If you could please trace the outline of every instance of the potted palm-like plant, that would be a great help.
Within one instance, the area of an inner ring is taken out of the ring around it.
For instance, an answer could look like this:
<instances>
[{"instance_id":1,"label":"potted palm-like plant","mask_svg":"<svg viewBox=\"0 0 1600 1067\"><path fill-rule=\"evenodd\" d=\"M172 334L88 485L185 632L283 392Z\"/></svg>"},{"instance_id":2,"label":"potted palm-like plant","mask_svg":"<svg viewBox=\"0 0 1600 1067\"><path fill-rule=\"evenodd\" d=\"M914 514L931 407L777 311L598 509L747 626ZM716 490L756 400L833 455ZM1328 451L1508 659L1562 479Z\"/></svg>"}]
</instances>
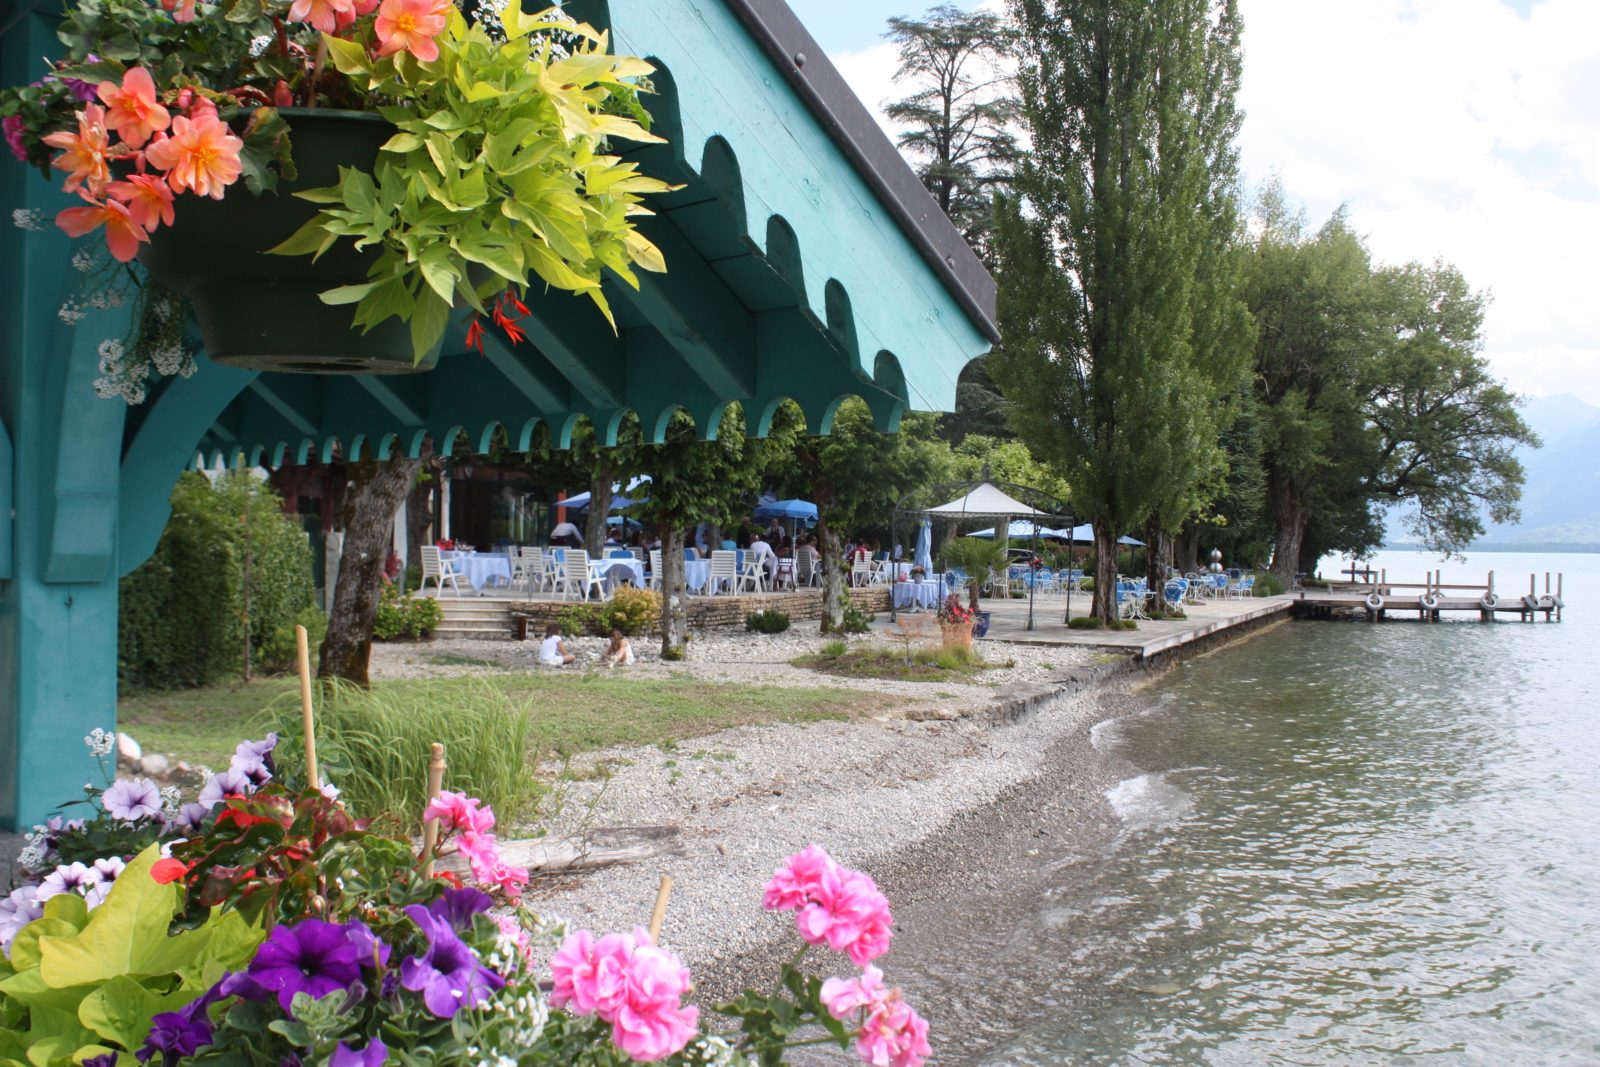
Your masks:
<instances>
[{"instance_id":1,"label":"potted palm-like plant","mask_svg":"<svg viewBox=\"0 0 1600 1067\"><path fill-rule=\"evenodd\" d=\"M970 580L968 588L969 610L973 615L973 635L980 638L986 635L990 622L990 612L980 611L979 598L983 584L991 579L995 572L1005 567L1009 545L1007 540L956 536L947 540L941 549L941 555L947 568L958 567L968 575Z\"/></svg>"},{"instance_id":2,"label":"potted palm-like plant","mask_svg":"<svg viewBox=\"0 0 1600 1067\"><path fill-rule=\"evenodd\" d=\"M600 282L605 271L637 286L634 269L663 270L662 256L634 227L642 195L669 189L606 150L613 142L656 140L640 101L653 68L640 59L609 54L607 36L552 9L540 15L481 7L470 24L449 0L232 0L216 6L191 0L76 0L58 30L66 53L34 84L0 92L5 137L14 156L65 176L64 190L82 200L54 220L71 236L103 233L105 273L142 289L190 299L211 358L257 369L338 372L424 369L455 318L468 346L480 346L487 323L518 339L528 282L587 296L610 318ZM181 334L172 297L141 295L141 307ZM150 346L157 329L143 321L128 344ZM148 279L122 269L137 257Z\"/></svg>"}]
</instances>

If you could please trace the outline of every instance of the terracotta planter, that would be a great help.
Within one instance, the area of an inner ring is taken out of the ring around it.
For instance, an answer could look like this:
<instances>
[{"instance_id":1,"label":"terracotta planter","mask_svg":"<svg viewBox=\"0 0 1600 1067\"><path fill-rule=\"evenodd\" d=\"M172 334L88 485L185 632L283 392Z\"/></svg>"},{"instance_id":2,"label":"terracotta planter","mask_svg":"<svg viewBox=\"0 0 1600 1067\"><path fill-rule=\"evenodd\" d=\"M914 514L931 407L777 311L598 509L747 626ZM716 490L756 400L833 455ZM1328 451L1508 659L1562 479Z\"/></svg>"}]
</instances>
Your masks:
<instances>
[{"instance_id":1,"label":"terracotta planter","mask_svg":"<svg viewBox=\"0 0 1600 1067\"><path fill-rule=\"evenodd\" d=\"M337 184L339 166L371 170L381 145L393 135L394 127L374 113L285 108L298 178L279 182L276 192L254 197L240 180L220 201L188 195L178 198L174 226L158 230L138 257L152 277L191 299L208 354L216 362L264 371L334 374L367 373L411 373L432 368L438 351L414 364L408 323L392 318L365 333L351 326L354 305L329 306L317 294L337 286L365 282L376 251L356 252L349 239L341 239L320 257L267 255L265 250L281 243L314 215L318 207L292 195L297 191Z\"/></svg>"},{"instance_id":2,"label":"terracotta planter","mask_svg":"<svg viewBox=\"0 0 1600 1067\"><path fill-rule=\"evenodd\" d=\"M974 637L974 624L971 620L966 622L940 622L942 642L945 648L956 647L970 648Z\"/></svg>"}]
</instances>

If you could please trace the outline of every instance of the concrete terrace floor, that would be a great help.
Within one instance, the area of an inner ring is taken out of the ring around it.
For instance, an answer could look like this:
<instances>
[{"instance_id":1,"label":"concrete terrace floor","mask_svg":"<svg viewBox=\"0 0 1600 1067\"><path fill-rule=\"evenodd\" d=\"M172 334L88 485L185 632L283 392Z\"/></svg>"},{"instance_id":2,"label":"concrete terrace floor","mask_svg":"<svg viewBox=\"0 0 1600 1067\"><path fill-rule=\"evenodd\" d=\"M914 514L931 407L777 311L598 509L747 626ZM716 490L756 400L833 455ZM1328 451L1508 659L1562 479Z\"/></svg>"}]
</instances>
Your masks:
<instances>
[{"instance_id":1,"label":"concrete terrace floor","mask_svg":"<svg viewBox=\"0 0 1600 1067\"><path fill-rule=\"evenodd\" d=\"M1091 648L1128 653L1142 659L1192 642L1216 632L1272 616L1288 614L1293 601L1287 596L1226 600L1207 600L1185 606L1186 620L1139 621L1137 630L1069 630L1063 621L1068 601L1063 595L1037 598L1034 604L1034 630L1027 630L1028 604L1026 600L982 600L982 609L992 612L989 633L980 643L1004 643ZM1090 594L1074 594L1071 599L1071 616L1076 619L1087 615L1093 599ZM893 627L887 613L878 615L873 629L887 632ZM931 620L931 612L909 613L911 619L921 618Z\"/></svg>"}]
</instances>

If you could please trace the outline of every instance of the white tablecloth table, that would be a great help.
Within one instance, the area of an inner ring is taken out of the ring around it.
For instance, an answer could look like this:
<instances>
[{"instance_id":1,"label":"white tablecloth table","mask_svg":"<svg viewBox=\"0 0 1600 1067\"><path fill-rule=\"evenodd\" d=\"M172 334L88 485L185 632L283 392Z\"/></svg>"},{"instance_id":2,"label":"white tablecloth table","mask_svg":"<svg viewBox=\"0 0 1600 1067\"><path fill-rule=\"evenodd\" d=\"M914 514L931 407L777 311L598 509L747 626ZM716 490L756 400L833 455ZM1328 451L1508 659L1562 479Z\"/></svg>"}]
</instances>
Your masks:
<instances>
[{"instance_id":1,"label":"white tablecloth table","mask_svg":"<svg viewBox=\"0 0 1600 1067\"><path fill-rule=\"evenodd\" d=\"M608 596L612 594L619 583L625 580L630 581L637 587L644 587L643 564L631 557L626 559L616 558L593 560L589 562L590 573L601 580L603 592Z\"/></svg>"},{"instance_id":2,"label":"white tablecloth table","mask_svg":"<svg viewBox=\"0 0 1600 1067\"><path fill-rule=\"evenodd\" d=\"M710 580L710 560L685 560L684 565L686 587L693 593L700 594L705 592Z\"/></svg>"},{"instance_id":3,"label":"white tablecloth table","mask_svg":"<svg viewBox=\"0 0 1600 1067\"><path fill-rule=\"evenodd\" d=\"M508 558L497 554L474 554L468 555L458 554L451 564L455 571L467 580L475 592L481 591L485 585L510 586L512 574Z\"/></svg>"},{"instance_id":4,"label":"white tablecloth table","mask_svg":"<svg viewBox=\"0 0 1600 1067\"><path fill-rule=\"evenodd\" d=\"M892 586L893 605L897 609L907 608L934 609L938 608L941 592L941 582L934 580L894 582Z\"/></svg>"}]
</instances>

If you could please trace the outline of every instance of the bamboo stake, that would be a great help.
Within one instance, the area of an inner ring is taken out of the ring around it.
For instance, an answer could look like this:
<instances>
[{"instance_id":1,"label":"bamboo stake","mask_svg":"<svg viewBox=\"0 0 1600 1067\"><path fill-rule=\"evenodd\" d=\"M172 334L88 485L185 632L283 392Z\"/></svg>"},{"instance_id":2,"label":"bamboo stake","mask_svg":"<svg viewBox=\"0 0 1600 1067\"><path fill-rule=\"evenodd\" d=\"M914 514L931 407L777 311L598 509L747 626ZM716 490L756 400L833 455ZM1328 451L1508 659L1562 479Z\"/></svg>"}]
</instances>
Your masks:
<instances>
[{"instance_id":1,"label":"bamboo stake","mask_svg":"<svg viewBox=\"0 0 1600 1067\"><path fill-rule=\"evenodd\" d=\"M319 789L321 785L315 748L314 719L309 658L308 635L304 626L296 624L295 629L302 710L306 774L309 787Z\"/></svg>"},{"instance_id":2,"label":"bamboo stake","mask_svg":"<svg viewBox=\"0 0 1600 1067\"><path fill-rule=\"evenodd\" d=\"M427 795L429 804L437 797L442 788L443 777L446 766L444 745L440 743L432 743L428 769L427 782L428 786ZM424 878L432 877L434 864L434 850L437 846L439 834L439 820L435 818L426 821L424 825L424 841L422 855L421 873Z\"/></svg>"},{"instance_id":3,"label":"bamboo stake","mask_svg":"<svg viewBox=\"0 0 1600 1067\"><path fill-rule=\"evenodd\" d=\"M652 912L648 929L652 943L657 943L672 889L673 881L670 875L663 875L660 880L658 892Z\"/></svg>"}]
</instances>

